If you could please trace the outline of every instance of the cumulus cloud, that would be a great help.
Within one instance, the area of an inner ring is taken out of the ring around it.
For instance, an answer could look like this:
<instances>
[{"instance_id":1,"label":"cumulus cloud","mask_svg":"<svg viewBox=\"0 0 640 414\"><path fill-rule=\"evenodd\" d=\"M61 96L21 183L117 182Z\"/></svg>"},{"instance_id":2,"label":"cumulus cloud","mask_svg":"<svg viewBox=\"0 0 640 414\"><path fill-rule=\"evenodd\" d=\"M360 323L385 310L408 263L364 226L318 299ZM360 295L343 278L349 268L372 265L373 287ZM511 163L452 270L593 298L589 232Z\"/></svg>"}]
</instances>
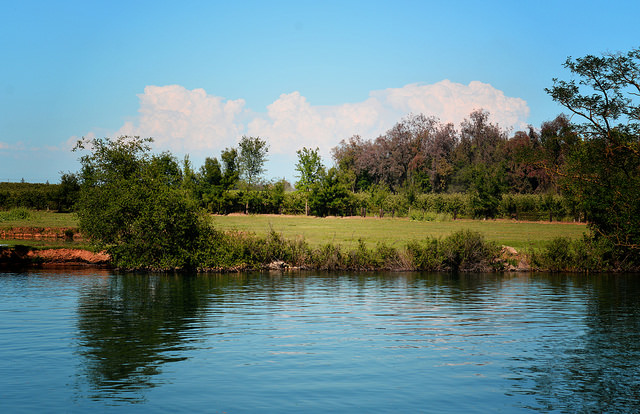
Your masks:
<instances>
[{"instance_id":1,"label":"cumulus cloud","mask_svg":"<svg viewBox=\"0 0 640 414\"><path fill-rule=\"evenodd\" d=\"M157 147L186 153L202 150L219 150L237 143L241 134L264 137L271 145L271 153L290 155L302 147L319 147L325 154L341 140L357 134L367 138L373 138L384 132L409 113L438 117L442 122L452 122L457 125L474 110L483 109L491 112L491 120L506 128L519 129L525 126L529 111L527 104L523 99L504 96L503 92L486 83L475 81L465 85L445 80L434 84L411 84L398 88L372 91L367 99L360 102L326 106L313 105L298 92L285 93L267 107L267 112L252 112L246 109L244 99L231 100L208 94L202 89L189 90L179 85L161 86L147 86L140 96L139 116L135 122L128 122L118 131L119 135L137 135L154 137Z\"/></svg>"},{"instance_id":2,"label":"cumulus cloud","mask_svg":"<svg viewBox=\"0 0 640 414\"><path fill-rule=\"evenodd\" d=\"M223 148L234 144L238 136L242 134L244 127L239 118L244 109L245 102L241 99L235 100L226 100L220 97L207 94L203 89L189 90L177 84L167 86L147 86L142 94L138 95L140 102L138 123L128 122L118 131L117 135L136 135L153 137L158 147L184 152L196 150Z\"/></svg>"},{"instance_id":3,"label":"cumulus cloud","mask_svg":"<svg viewBox=\"0 0 640 414\"><path fill-rule=\"evenodd\" d=\"M325 153L342 139L358 134L366 138L372 138L384 132L409 113L438 117L442 122L452 122L457 125L473 111L479 109L490 111L492 120L505 128L519 129L527 126L525 122L529 114L529 109L525 101L519 98L506 97L503 92L487 84L475 81L466 86L445 80L432 85L410 84L400 88L393 88L371 92L368 99L361 102L330 106L313 106L297 92L282 95L275 102L268 106L266 116L255 119L248 124L248 134L268 137L274 152L288 153L303 146L320 147Z\"/></svg>"},{"instance_id":4,"label":"cumulus cloud","mask_svg":"<svg viewBox=\"0 0 640 414\"><path fill-rule=\"evenodd\" d=\"M435 115L445 122L459 123L473 111L477 109L484 109L490 112L493 120L504 127L517 129L526 126L525 121L529 114L529 109L525 101L519 98L510 98L505 96L503 92L486 83L473 81L466 85L451 82L446 79L435 84L429 85L412 84L399 88L372 92L371 96L390 106L392 111L403 113L422 113L426 115Z\"/></svg>"}]
</instances>

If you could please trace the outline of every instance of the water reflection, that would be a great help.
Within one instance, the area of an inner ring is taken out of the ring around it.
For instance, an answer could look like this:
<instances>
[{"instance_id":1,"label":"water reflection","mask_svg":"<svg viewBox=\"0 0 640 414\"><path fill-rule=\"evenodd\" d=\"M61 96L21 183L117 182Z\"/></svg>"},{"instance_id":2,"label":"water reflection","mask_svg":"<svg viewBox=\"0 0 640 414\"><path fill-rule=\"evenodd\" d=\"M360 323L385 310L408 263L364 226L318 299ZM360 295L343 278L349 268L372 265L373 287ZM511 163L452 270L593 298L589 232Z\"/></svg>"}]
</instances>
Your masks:
<instances>
[{"instance_id":1,"label":"water reflection","mask_svg":"<svg viewBox=\"0 0 640 414\"><path fill-rule=\"evenodd\" d=\"M541 357L530 365L519 367L520 374L532 381L532 389L525 392L535 395L536 404L527 407L542 412L557 410L568 412L640 412L640 309L638 298L640 291L640 275L602 275L573 277L565 276L544 276L559 297L575 296L577 291L584 300L584 312L581 316L584 330L574 337L566 337L561 341L557 339L539 344Z\"/></svg>"},{"instance_id":2,"label":"water reflection","mask_svg":"<svg viewBox=\"0 0 640 414\"><path fill-rule=\"evenodd\" d=\"M406 273L322 274L266 274L177 276L159 275L113 275L81 288L78 303L79 354L83 356L83 376L88 379L93 398L148 403L149 392L158 386L171 391L177 382L208 398L202 404L216 402L220 410L247 409L242 403L254 399L266 407L278 407L280 412L298 412L305 403L310 411L324 411L320 395L332 395L333 411L357 407L363 411L417 411L428 402L440 412L496 407L507 411L616 412L640 411L640 279L631 275L597 276L467 274L461 275ZM459 389L466 397L453 402L445 396ZM177 370L184 365L181 375L167 375L167 370ZM184 401L188 396L174 394L173 401ZM393 394L378 391L393 388Z\"/></svg>"},{"instance_id":3,"label":"water reflection","mask_svg":"<svg viewBox=\"0 0 640 414\"><path fill-rule=\"evenodd\" d=\"M78 328L80 335L80 354L86 358L86 375L98 396L103 395L134 400L139 399L141 394L131 393L153 387L159 382L153 378L160 372L163 364L184 360L192 342L202 341L197 332L201 329L203 309L207 306L209 294L216 289L208 280L194 277L157 275L136 275L114 275L101 283L84 289L80 294L78 304Z\"/></svg>"}]
</instances>

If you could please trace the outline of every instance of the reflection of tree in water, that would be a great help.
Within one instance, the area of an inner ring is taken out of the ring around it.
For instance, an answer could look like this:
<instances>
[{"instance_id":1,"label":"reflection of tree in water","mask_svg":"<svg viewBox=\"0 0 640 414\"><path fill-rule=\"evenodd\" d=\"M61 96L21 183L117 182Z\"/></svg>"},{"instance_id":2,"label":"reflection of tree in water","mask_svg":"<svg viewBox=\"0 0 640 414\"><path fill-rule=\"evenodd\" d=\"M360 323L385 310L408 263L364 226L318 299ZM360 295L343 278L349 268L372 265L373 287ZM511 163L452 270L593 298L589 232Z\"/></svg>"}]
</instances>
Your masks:
<instances>
[{"instance_id":1,"label":"reflection of tree in water","mask_svg":"<svg viewBox=\"0 0 640 414\"><path fill-rule=\"evenodd\" d=\"M533 380L533 391L536 395L537 407L528 407L545 412L556 410L567 412L640 412L640 303L638 299L640 292L640 279L635 275L597 275L588 278L584 276L572 278L575 287L588 297L583 322L586 331L576 338L563 338L553 343L542 344L549 355L531 364L524 374Z\"/></svg>"},{"instance_id":2,"label":"reflection of tree in water","mask_svg":"<svg viewBox=\"0 0 640 414\"><path fill-rule=\"evenodd\" d=\"M90 384L101 395L108 394L112 397L116 395L127 400L137 400L131 393L155 386L153 376L159 373L162 364L182 360L190 342L198 340L197 333L201 326L202 316L210 296L215 290L212 279L181 276L122 275L111 277L106 284L89 288L80 294L78 313L78 326L80 334L80 353L88 359L85 367Z\"/></svg>"}]
</instances>

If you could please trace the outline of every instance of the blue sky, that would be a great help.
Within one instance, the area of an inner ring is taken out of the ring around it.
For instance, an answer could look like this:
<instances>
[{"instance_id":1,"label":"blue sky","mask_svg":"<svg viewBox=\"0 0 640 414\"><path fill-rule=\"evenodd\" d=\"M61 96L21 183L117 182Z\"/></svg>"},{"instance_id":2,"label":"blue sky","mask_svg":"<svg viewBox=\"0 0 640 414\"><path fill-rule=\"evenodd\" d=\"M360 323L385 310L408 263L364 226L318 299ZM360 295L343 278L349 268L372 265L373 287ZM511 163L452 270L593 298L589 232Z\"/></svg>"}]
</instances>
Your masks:
<instances>
[{"instance_id":1,"label":"blue sky","mask_svg":"<svg viewBox=\"0 0 640 414\"><path fill-rule=\"evenodd\" d=\"M569 78L561 63L569 56L626 51L640 46L637 18L640 14L640 2L632 1L442 1L325 1L321 2L185 1L0 1L0 181L59 182L60 171L77 171L79 154L69 151L74 141L83 136L115 136L127 133L155 138L155 151L169 150L181 158L187 153L198 168L206 156L219 156L221 150L236 143L243 134L263 137L271 144L267 178L284 177L294 183L295 150L305 147L319 147L328 166L330 149L353 134L372 139L409 113L422 112L456 124L479 106L490 111L495 122L515 130L529 124L536 127L563 111L544 92L554 77Z\"/></svg>"}]
</instances>

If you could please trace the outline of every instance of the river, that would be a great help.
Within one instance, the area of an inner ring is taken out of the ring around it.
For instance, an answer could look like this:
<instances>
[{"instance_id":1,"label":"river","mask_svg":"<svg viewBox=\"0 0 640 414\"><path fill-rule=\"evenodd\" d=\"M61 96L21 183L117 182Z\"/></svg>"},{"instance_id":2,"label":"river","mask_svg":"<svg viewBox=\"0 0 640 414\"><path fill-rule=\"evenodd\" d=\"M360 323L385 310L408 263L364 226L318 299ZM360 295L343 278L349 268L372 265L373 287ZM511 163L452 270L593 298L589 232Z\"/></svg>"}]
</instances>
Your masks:
<instances>
[{"instance_id":1,"label":"river","mask_svg":"<svg viewBox=\"0 0 640 414\"><path fill-rule=\"evenodd\" d=\"M160 275L115 273L105 270L59 270L54 271L0 272L0 411L4 413L84 412L332 413L639 412L640 404L640 275L617 275L370 273L265 273L218 275Z\"/></svg>"}]
</instances>

